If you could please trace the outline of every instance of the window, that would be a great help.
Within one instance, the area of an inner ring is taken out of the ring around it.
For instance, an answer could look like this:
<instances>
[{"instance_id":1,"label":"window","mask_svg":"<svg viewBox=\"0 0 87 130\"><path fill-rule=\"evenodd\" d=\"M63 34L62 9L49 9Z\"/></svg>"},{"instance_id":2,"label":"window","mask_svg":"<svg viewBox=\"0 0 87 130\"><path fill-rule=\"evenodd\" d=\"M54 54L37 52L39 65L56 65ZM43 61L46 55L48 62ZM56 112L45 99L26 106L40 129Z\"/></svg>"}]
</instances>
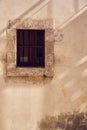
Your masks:
<instances>
[{"instance_id":1,"label":"window","mask_svg":"<svg viewBox=\"0 0 87 130\"><path fill-rule=\"evenodd\" d=\"M17 32L17 67L45 67L45 43L44 45L45 41L45 30L28 30L18 29Z\"/></svg>"},{"instance_id":2,"label":"window","mask_svg":"<svg viewBox=\"0 0 87 130\"><path fill-rule=\"evenodd\" d=\"M18 24L15 24L15 26L13 26L7 29L6 33L7 35L7 52L6 56L7 60L6 59L7 64L6 69L6 75L9 77L22 77L22 76L30 78L31 77L36 77L36 79L39 77L53 77L54 69L54 42L55 42L54 38L53 19L38 20L32 19L27 19L22 21L18 20Z\"/></svg>"}]
</instances>

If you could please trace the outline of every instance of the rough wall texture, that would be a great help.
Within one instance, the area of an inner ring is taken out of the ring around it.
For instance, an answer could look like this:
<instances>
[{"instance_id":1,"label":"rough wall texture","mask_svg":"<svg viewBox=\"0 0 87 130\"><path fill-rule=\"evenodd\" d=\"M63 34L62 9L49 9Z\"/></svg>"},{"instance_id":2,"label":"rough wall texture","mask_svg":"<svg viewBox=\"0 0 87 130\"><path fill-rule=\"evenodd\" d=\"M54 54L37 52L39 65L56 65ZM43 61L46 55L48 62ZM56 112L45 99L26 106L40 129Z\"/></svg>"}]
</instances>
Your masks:
<instances>
[{"instance_id":1,"label":"rough wall texture","mask_svg":"<svg viewBox=\"0 0 87 130\"><path fill-rule=\"evenodd\" d=\"M55 54L54 77L51 81L48 80L47 82L45 78L41 83L38 84L30 82L27 82L27 84L20 82L21 81L20 79L17 83L9 82L3 77L3 73L4 73L2 61L6 60L2 58L3 53L4 55L6 42L7 40L5 36L0 37L0 116L0 129L3 130L27 130L32 129L30 130L35 130L37 126L37 123L39 120L47 115L57 115L62 112L69 112L74 110L85 111L86 111L87 107L87 53L87 42L86 44L87 36L87 11L86 11L68 25L59 33L63 34L60 36L63 38L57 41L57 37L56 36L56 41L54 49ZM19 9L20 1L21 0L18 0L19 4L16 4L15 1L13 3L9 3L8 0L4 0L5 5L3 4L2 3L2 11L7 12L5 17L2 12L0 16L2 22L1 23L1 27L3 24L3 20L7 21L9 17L17 16L18 12L18 8L20 13L26 7L28 2L32 2L26 0L27 4L23 1L25 4L22 3L20 8ZM13 7L14 9L12 13L10 9L9 6L12 7L13 4L17 5ZM45 16L41 15L40 16L44 18ZM1 2L3 3L3 1L0 1ZM57 15L56 11L55 14ZM58 6L56 9L57 10ZM6 11L5 10L6 7Z\"/></svg>"}]
</instances>

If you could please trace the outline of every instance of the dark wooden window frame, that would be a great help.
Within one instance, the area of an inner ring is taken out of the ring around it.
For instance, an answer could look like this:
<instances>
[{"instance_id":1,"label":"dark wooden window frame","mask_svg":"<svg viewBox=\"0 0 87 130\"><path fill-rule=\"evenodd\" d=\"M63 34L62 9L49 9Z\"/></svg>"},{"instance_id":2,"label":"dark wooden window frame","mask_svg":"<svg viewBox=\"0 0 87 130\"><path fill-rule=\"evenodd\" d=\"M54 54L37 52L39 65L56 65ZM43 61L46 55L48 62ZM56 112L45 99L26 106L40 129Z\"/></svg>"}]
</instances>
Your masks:
<instances>
[{"instance_id":1,"label":"dark wooden window frame","mask_svg":"<svg viewBox=\"0 0 87 130\"><path fill-rule=\"evenodd\" d=\"M45 66L45 30L40 29L42 30L26 29L18 29L16 30L17 38L17 60L16 64L17 62L17 67L35 67L33 68L37 67L37 68L39 67L44 68Z\"/></svg>"}]
</instances>

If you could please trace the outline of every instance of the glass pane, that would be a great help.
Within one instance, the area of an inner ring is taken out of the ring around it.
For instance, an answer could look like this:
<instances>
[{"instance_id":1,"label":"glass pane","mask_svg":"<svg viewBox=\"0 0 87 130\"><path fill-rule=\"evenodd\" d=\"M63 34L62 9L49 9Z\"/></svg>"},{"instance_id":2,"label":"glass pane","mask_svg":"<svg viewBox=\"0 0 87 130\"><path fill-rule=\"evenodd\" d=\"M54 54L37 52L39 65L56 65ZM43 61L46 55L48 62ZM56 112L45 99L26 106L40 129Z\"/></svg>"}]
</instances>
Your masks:
<instances>
[{"instance_id":1,"label":"glass pane","mask_svg":"<svg viewBox=\"0 0 87 130\"><path fill-rule=\"evenodd\" d=\"M38 30L37 33L37 45L39 46L43 46L44 44L44 30Z\"/></svg>"},{"instance_id":2,"label":"glass pane","mask_svg":"<svg viewBox=\"0 0 87 130\"><path fill-rule=\"evenodd\" d=\"M23 30L17 30L17 44L19 45L23 45L24 39L24 34Z\"/></svg>"},{"instance_id":3,"label":"glass pane","mask_svg":"<svg viewBox=\"0 0 87 130\"><path fill-rule=\"evenodd\" d=\"M43 57L43 49L44 48L40 47L35 48L37 49L37 57L40 58L38 57Z\"/></svg>"},{"instance_id":4,"label":"glass pane","mask_svg":"<svg viewBox=\"0 0 87 130\"><path fill-rule=\"evenodd\" d=\"M24 56L29 56L29 46L25 46L24 49Z\"/></svg>"},{"instance_id":5,"label":"glass pane","mask_svg":"<svg viewBox=\"0 0 87 130\"><path fill-rule=\"evenodd\" d=\"M29 44L30 46L34 46L35 39L34 36L34 32L35 31L31 30L29 32Z\"/></svg>"},{"instance_id":6,"label":"glass pane","mask_svg":"<svg viewBox=\"0 0 87 130\"><path fill-rule=\"evenodd\" d=\"M29 45L29 30L24 30L24 43L25 45Z\"/></svg>"}]
</instances>

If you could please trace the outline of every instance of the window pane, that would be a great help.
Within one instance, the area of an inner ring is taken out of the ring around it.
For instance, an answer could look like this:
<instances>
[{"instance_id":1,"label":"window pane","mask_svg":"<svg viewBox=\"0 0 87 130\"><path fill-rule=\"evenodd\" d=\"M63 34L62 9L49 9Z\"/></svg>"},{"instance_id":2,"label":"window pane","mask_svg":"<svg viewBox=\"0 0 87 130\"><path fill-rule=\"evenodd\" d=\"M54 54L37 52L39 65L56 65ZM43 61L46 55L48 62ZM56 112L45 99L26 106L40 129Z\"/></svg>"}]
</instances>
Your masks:
<instances>
[{"instance_id":1,"label":"window pane","mask_svg":"<svg viewBox=\"0 0 87 130\"><path fill-rule=\"evenodd\" d=\"M24 46L24 56L29 56L29 46Z\"/></svg>"},{"instance_id":2,"label":"window pane","mask_svg":"<svg viewBox=\"0 0 87 130\"><path fill-rule=\"evenodd\" d=\"M24 30L24 43L25 45L29 45L29 31L28 30Z\"/></svg>"},{"instance_id":3,"label":"window pane","mask_svg":"<svg viewBox=\"0 0 87 130\"><path fill-rule=\"evenodd\" d=\"M43 46L44 44L44 30L38 30L37 33L37 45L39 46Z\"/></svg>"},{"instance_id":4,"label":"window pane","mask_svg":"<svg viewBox=\"0 0 87 130\"><path fill-rule=\"evenodd\" d=\"M34 46L35 39L34 36L34 32L35 31L31 30L29 32L29 44L30 46Z\"/></svg>"},{"instance_id":5,"label":"window pane","mask_svg":"<svg viewBox=\"0 0 87 130\"><path fill-rule=\"evenodd\" d=\"M23 30L19 31L21 30L17 30L17 44L20 45L20 44L23 45L24 39L24 34Z\"/></svg>"},{"instance_id":6,"label":"window pane","mask_svg":"<svg viewBox=\"0 0 87 130\"><path fill-rule=\"evenodd\" d=\"M37 47L36 50L37 55L36 53L37 57L38 58L43 57L43 48L41 47Z\"/></svg>"}]
</instances>

